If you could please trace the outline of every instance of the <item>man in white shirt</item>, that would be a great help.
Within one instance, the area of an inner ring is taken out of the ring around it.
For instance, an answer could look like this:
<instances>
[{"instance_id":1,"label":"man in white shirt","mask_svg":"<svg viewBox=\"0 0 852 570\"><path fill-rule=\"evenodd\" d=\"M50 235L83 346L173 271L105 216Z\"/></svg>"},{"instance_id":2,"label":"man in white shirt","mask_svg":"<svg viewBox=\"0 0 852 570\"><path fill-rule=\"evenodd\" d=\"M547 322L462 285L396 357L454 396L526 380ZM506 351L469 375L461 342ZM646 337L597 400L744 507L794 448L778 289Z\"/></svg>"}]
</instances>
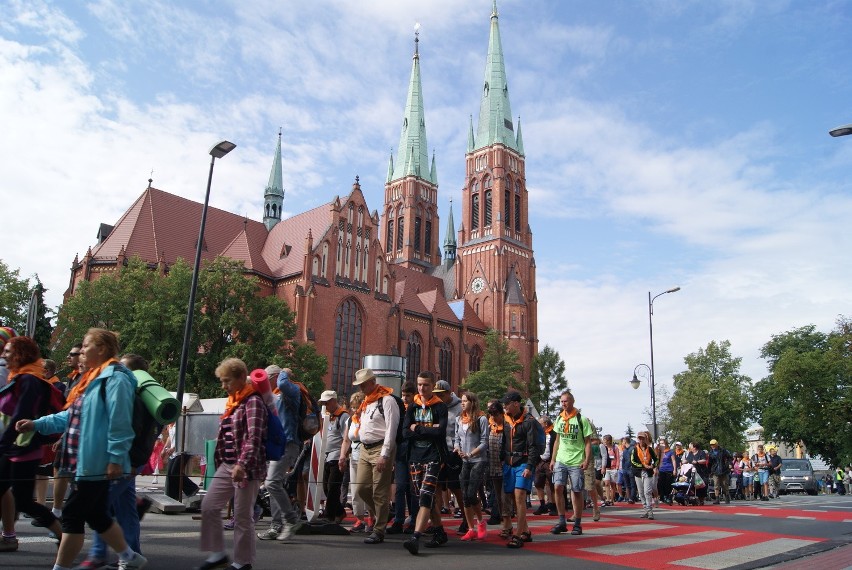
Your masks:
<instances>
[{"instance_id":1,"label":"man in white shirt","mask_svg":"<svg viewBox=\"0 0 852 570\"><path fill-rule=\"evenodd\" d=\"M389 497L393 474L397 429L401 420L398 405L392 394L392 389L378 384L376 377L371 368L357 370L352 386L357 386L364 393L365 398L360 408L360 425L359 436L362 443L355 485L358 496L364 501L375 520L373 532L363 540L367 544L378 544L383 542L389 515Z\"/></svg>"}]
</instances>

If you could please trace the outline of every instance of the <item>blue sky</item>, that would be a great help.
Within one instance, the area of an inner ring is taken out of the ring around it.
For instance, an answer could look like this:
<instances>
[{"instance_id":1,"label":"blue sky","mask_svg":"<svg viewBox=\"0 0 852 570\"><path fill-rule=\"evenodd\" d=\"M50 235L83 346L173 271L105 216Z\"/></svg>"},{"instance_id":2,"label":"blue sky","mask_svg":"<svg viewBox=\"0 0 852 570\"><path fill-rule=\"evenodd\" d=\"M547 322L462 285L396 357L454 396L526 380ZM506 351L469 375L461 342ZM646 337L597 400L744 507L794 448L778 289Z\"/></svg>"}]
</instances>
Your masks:
<instances>
[{"instance_id":1,"label":"blue sky","mask_svg":"<svg viewBox=\"0 0 852 570\"><path fill-rule=\"evenodd\" d=\"M746 375L759 380L767 371L758 351L771 335L811 323L827 331L848 308L852 150L852 137L833 139L826 131L852 120L852 51L848 37L852 13L849 2L676 1L608 2L501 0L498 8L513 114L521 116L536 259L541 345L552 345L566 362L567 376L585 413L614 435L644 423L649 393L632 391L627 383L636 364L649 362L647 296L680 285L683 290L655 301L655 361L659 388L684 368L683 357L712 341L729 339ZM398 139L410 71L414 23L421 23L420 48L428 142L436 152L443 222L452 197L457 221L469 116L477 116L489 29L491 0L254 2L56 2L0 0L0 154L4 170L0 189L6 228L2 259L25 274L39 273L56 305L68 284L70 262L94 243L99 222L114 223L145 187L152 168L155 187L200 201L204 198L209 146L224 138L238 143L237 149L217 164L210 204L259 219L279 125L282 129L286 216L347 194L357 174L371 208L380 208L388 156Z\"/></svg>"}]
</instances>

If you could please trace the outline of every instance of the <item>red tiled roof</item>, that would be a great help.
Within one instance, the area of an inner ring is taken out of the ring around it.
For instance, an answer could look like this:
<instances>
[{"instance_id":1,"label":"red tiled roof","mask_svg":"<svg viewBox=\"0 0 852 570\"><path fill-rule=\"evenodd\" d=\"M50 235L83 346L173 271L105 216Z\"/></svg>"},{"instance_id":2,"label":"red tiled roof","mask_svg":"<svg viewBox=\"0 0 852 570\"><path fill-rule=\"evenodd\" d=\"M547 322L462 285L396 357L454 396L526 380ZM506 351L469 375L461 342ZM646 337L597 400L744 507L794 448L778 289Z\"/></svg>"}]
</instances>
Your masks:
<instances>
[{"instance_id":1,"label":"red tiled roof","mask_svg":"<svg viewBox=\"0 0 852 570\"><path fill-rule=\"evenodd\" d=\"M268 235L262 249L262 257L273 274L277 277L282 277L302 272L305 252L306 239L309 230L314 240L314 248L318 245L331 226L331 203L327 203L310 210L283 220L274 226ZM285 246L290 246L285 255L281 256L285 251Z\"/></svg>"},{"instance_id":2,"label":"red tiled roof","mask_svg":"<svg viewBox=\"0 0 852 570\"><path fill-rule=\"evenodd\" d=\"M247 269L253 270L268 276L273 276L261 253L267 233L264 226L261 225L259 229L256 225L250 230L248 227L236 237L222 253L222 255L238 261L242 261Z\"/></svg>"},{"instance_id":3,"label":"red tiled roof","mask_svg":"<svg viewBox=\"0 0 852 570\"><path fill-rule=\"evenodd\" d=\"M396 289L394 293L394 301L404 303L404 309L425 314L433 313L439 318L448 322L459 322L444 298L444 287L442 279L414 270L398 266L394 268L396 275Z\"/></svg>"},{"instance_id":4,"label":"red tiled roof","mask_svg":"<svg viewBox=\"0 0 852 570\"><path fill-rule=\"evenodd\" d=\"M93 257L107 259L117 257L123 245L128 257L138 256L147 262L156 262L161 252L166 263L171 266L179 257L191 263L194 259L203 204L153 188L147 188L140 197L121 218L105 241L93 249ZM259 244L256 237L267 231L262 223L246 218L209 206L201 259L208 260L222 254L244 230L248 233L248 244L253 248L262 247L262 240ZM254 253L247 254L248 259L255 259Z\"/></svg>"}]
</instances>

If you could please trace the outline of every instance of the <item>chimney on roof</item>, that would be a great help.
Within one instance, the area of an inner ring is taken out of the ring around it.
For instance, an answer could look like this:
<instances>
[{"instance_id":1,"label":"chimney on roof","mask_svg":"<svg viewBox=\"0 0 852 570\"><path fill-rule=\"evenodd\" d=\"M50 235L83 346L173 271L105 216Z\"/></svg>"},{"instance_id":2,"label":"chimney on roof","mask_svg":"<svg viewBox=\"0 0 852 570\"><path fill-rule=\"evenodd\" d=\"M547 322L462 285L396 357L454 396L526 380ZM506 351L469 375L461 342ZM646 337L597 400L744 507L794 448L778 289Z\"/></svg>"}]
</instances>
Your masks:
<instances>
[{"instance_id":1,"label":"chimney on roof","mask_svg":"<svg viewBox=\"0 0 852 570\"><path fill-rule=\"evenodd\" d=\"M114 227L114 226L103 223L101 223L98 230L96 238L98 245L102 243L107 239Z\"/></svg>"}]
</instances>

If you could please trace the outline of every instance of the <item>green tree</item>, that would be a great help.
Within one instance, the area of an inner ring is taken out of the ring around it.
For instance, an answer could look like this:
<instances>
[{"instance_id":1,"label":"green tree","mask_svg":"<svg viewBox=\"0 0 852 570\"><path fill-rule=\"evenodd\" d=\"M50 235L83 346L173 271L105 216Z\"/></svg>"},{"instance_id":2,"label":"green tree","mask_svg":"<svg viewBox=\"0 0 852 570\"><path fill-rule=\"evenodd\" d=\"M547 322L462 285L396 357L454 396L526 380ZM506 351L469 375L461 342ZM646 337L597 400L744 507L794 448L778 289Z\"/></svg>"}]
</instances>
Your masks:
<instances>
[{"instance_id":1,"label":"green tree","mask_svg":"<svg viewBox=\"0 0 852 570\"><path fill-rule=\"evenodd\" d=\"M283 360L284 366L292 369L296 380L302 382L317 399L326 387L323 379L328 369L328 362L325 356L318 353L314 345L294 343Z\"/></svg>"},{"instance_id":2,"label":"green tree","mask_svg":"<svg viewBox=\"0 0 852 570\"><path fill-rule=\"evenodd\" d=\"M180 259L164 275L137 259L132 259L121 270L92 282L82 282L76 292L60 309L55 337L58 350L64 350L83 337L89 327L99 326L119 332L122 350L139 354L149 360L152 374L170 389L176 389L192 268ZM220 384L215 380L214 371L220 361L231 356L242 358L250 369L265 367L274 361L285 362L296 354L308 365L297 372L305 378L312 378L320 364L310 357L312 349L301 349L290 345L295 332L294 316L285 302L273 296L257 297L259 285L253 277L246 275L242 264L225 258L217 258L204 264L199 276L191 343L199 349L190 351L187 364L186 391L198 393L202 397L221 396Z\"/></svg>"},{"instance_id":3,"label":"green tree","mask_svg":"<svg viewBox=\"0 0 852 570\"><path fill-rule=\"evenodd\" d=\"M44 294L46 290L36 274L36 285L34 289L34 294L36 302L36 313L35 328L33 338L40 348L41 353L44 358L50 358L52 353L51 348L51 340L53 331L53 327L51 323L51 316L54 312L44 304Z\"/></svg>"},{"instance_id":4,"label":"green tree","mask_svg":"<svg viewBox=\"0 0 852 570\"><path fill-rule=\"evenodd\" d=\"M741 358L731 356L730 341L721 342L711 341L707 347L685 357L686 370L674 376L674 392L668 403L669 430L675 438L684 441L698 441L705 444L711 439L717 439L721 445L730 449L742 449L745 443L744 432L749 423L750 413L749 394L751 379L740 373Z\"/></svg>"},{"instance_id":5,"label":"green tree","mask_svg":"<svg viewBox=\"0 0 852 570\"><path fill-rule=\"evenodd\" d=\"M27 316L27 309L30 298L30 287L29 280L20 278L20 269L12 269L0 259L0 326L8 326L23 334L26 328Z\"/></svg>"},{"instance_id":6,"label":"green tree","mask_svg":"<svg viewBox=\"0 0 852 570\"><path fill-rule=\"evenodd\" d=\"M560 410L559 397L562 392L567 389L568 385L565 375L565 364L558 352L547 344L534 358L531 369L530 390L530 397L540 413L548 416L554 414Z\"/></svg>"},{"instance_id":7,"label":"green tree","mask_svg":"<svg viewBox=\"0 0 852 570\"><path fill-rule=\"evenodd\" d=\"M794 443L802 441L810 454L818 455L831 464L842 465L852 462L852 361L852 321L840 316L834 330L828 334L817 331L813 325L798 328L773 337L762 349L761 356L769 361L769 375L755 384L752 391L755 417L763 428L765 439Z\"/></svg>"},{"instance_id":8,"label":"green tree","mask_svg":"<svg viewBox=\"0 0 852 570\"><path fill-rule=\"evenodd\" d=\"M634 430L631 425L632 424L628 423L625 432L625 436L632 440L634 438L635 434Z\"/></svg>"},{"instance_id":9,"label":"green tree","mask_svg":"<svg viewBox=\"0 0 852 570\"><path fill-rule=\"evenodd\" d=\"M524 388L518 377L518 373L523 370L518 353L510 347L508 341L502 337L494 329L488 329L485 338L485 347L480 370L469 375L463 385L464 388L477 394L484 403L489 399L502 397L510 387L523 392Z\"/></svg>"}]
</instances>

